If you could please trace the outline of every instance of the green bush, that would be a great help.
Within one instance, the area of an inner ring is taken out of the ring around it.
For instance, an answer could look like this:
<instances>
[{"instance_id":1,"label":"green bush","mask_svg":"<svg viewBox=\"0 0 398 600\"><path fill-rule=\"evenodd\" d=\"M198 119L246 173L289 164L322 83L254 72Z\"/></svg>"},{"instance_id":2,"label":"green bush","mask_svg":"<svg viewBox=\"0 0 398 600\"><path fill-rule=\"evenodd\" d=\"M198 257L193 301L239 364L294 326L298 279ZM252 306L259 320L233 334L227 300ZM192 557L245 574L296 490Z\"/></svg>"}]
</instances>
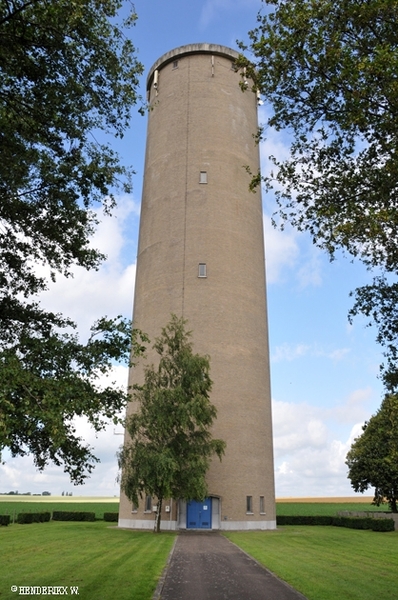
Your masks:
<instances>
[{"instance_id":1,"label":"green bush","mask_svg":"<svg viewBox=\"0 0 398 600\"><path fill-rule=\"evenodd\" d=\"M52 516L53 520L58 521L91 521L89 522L95 521L95 512L71 511L54 511Z\"/></svg>"},{"instance_id":2,"label":"green bush","mask_svg":"<svg viewBox=\"0 0 398 600\"><path fill-rule=\"evenodd\" d=\"M323 526L332 525L333 517L323 515L315 516L293 515L295 516L284 516L280 515L282 516L277 516L277 525L319 525Z\"/></svg>"},{"instance_id":3,"label":"green bush","mask_svg":"<svg viewBox=\"0 0 398 600\"><path fill-rule=\"evenodd\" d=\"M17 516L17 524L24 524L37 523L46 522L50 521L51 516L51 512L43 512L39 513L19 513Z\"/></svg>"},{"instance_id":4,"label":"green bush","mask_svg":"<svg viewBox=\"0 0 398 600\"><path fill-rule=\"evenodd\" d=\"M10 522L10 515L0 515L0 526L8 526Z\"/></svg>"},{"instance_id":5,"label":"green bush","mask_svg":"<svg viewBox=\"0 0 398 600\"><path fill-rule=\"evenodd\" d=\"M118 516L119 516L118 512L105 512L104 515L104 521L111 522L118 522Z\"/></svg>"},{"instance_id":6,"label":"green bush","mask_svg":"<svg viewBox=\"0 0 398 600\"><path fill-rule=\"evenodd\" d=\"M339 517L317 516L307 516L295 515L293 516L277 516L277 525L322 525L320 526L330 525L355 529L379 531L394 531L394 520L389 518L383 519L368 517Z\"/></svg>"},{"instance_id":7,"label":"green bush","mask_svg":"<svg viewBox=\"0 0 398 600\"><path fill-rule=\"evenodd\" d=\"M351 528L354 529L368 530L372 529L372 523L374 519L370 517L333 517L333 524L334 526Z\"/></svg>"},{"instance_id":8,"label":"green bush","mask_svg":"<svg viewBox=\"0 0 398 600\"><path fill-rule=\"evenodd\" d=\"M394 520L390 518L379 518L377 519L372 519L373 523L372 524L372 530L375 531L383 532L390 531L394 531L395 527L394 524Z\"/></svg>"}]
</instances>

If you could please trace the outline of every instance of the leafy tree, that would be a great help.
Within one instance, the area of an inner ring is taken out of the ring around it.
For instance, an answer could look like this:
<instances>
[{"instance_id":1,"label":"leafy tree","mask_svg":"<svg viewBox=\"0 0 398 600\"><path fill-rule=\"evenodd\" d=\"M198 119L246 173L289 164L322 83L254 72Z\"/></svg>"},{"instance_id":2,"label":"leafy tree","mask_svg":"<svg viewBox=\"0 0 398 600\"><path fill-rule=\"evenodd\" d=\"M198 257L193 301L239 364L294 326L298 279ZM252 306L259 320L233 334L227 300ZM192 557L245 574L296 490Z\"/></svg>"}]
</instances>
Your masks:
<instances>
[{"instance_id":1,"label":"leafy tree","mask_svg":"<svg viewBox=\"0 0 398 600\"><path fill-rule=\"evenodd\" d=\"M128 418L126 426L131 440L119 454L119 465L122 469L121 486L128 498L137 505L143 493L157 498L157 509L154 531L159 533L160 529L162 503L165 498L204 499L208 493L205 477L212 455L216 454L221 461L226 442L212 438L210 428L216 416L216 409L209 399L212 384L209 374L209 357L192 353L192 345L188 340L190 333L185 331L186 321L173 315L171 320L155 343L154 348L160 357L158 366L148 366L145 370L144 384L133 389L132 400L137 403L137 411Z\"/></svg>"},{"instance_id":2,"label":"leafy tree","mask_svg":"<svg viewBox=\"0 0 398 600\"><path fill-rule=\"evenodd\" d=\"M355 308L350 316L362 311L372 318L372 305L380 318L385 301L392 304L398 300L396 285L391 286L391 277L396 276L398 264L398 86L398 1L391 0L263 0L267 10L258 14L256 28L249 32L249 48L254 60L250 61L242 56L239 63L253 79L255 88L263 94L270 107L270 116L258 136L265 138L270 127L285 131L290 137L290 156L284 161L271 156L275 169L264 179L268 189L274 189L278 205L277 214L282 224L288 222L301 231L308 231L316 245L327 251L332 259L339 248L359 258L370 268L381 268L389 277L375 279L370 287L357 290ZM383 321L378 321L380 340L388 329L397 331L396 314L383 312ZM398 370L391 360L387 365L394 370L392 379L398 380ZM259 184L262 178L254 173L252 186Z\"/></svg>"},{"instance_id":3,"label":"leafy tree","mask_svg":"<svg viewBox=\"0 0 398 600\"><path fill-rule=\"evenodd\" d=\"M130 322L122 319L108 319L102 318L91 329L91 336L86 344L82 344L75 335L68 333L59 333L49 328L47 339L23 333L17 345L3 350L0 355L0 449L8 448L13 456L33 455L35 464L42 471L50 460L59 467L62 463L72 482L82 484L98 460L82 438L76 436L75 416L84 416L97 432L107 425L108 419L113 419L114 423L123 421L118 415L126 405L128 399L126 390L116 388L115 382L101 387L101 375L110 373L115 360L128 362L132 343L132 361L143 353L146 337L135 329L132 338Z\"/></svg>"},{"instance_id":4,"label":"leafy tree","mask_svg":"<svg viewBox=\"0 0 398 600\"><path fill-rule=\"evenodd\" d=\"M348 476L355 491L363 493L370 487L374 487L375 491L373 503L378 506L387 501L393 513L398 512L397 506L398 494L398 395L388 394L384 399L379 410L363 427L363 434L356 439L347 455L346 463L349 468Z\"/></svg>"},{"instance_id":5,"label":"leafy tree","mask_svg":"<svg viewBox=\"0 0 398 600\"><path fill-rule=\"evenodd\" d=\"M42 469L48 461L64 462L73 482L80 483L96 458L74 435L73 420L74 415L85 415L97 430L103 426L103 417L114 416L125 400L125 394L112 387L100 390L97 374L109 371L114 361L128 359L132 328L122 319L102 319L93 326L91 339L83 345L73 333L74 323L67 318L42 309L36 298L59 273L69 276L73 265L96 269L105 256L90 246L90 238L96 226L94 207L102 204L107 213L115 204L113 193L119 184L129 191L130 175L108 143L99 144L94 137L97 131L121 136L128 124L131 108L138 100L136 91L142 67L135 57L135 48L124 32L135 20L134 11L123 24L117 24L117 13L124 3L116 0L0 0L0 388L0 451L8 446L14 456L32 452L37 466ZM133 358L143 350L138 331L133 335ZM48 277L42 275L37 265L46 266Z\"/></svg>"}]
</instances>

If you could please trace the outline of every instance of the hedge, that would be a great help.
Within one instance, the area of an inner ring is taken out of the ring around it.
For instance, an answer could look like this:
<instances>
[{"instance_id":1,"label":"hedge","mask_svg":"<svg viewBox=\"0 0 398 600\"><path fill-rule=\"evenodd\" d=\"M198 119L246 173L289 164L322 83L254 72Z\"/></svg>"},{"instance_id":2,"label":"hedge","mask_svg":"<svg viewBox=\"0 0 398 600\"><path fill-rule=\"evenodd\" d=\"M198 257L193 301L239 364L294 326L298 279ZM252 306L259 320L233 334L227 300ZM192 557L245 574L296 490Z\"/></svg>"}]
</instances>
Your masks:
<instances>
[{"instance_id":1,"label":"hedge","mask_svg":"<svg viewBox=\"0 0 398 600\"><path fill-rule=\"evenodd\" d=\"M375 518L374 520L373 518L372 529L374 531L378 531L382 532L389 531L394 531L395 527L394 520L390 518Z\"/></svg>"},{"instance_id":2,"label":"hedge","mask_svg":"<svg viewBox=\"0 0 398 600\"><path fill-rule=\"evenodd\" d=\"M36 523L49 522L51 518L51 513L49 512L33 513L29 513L19 513L17 516L17 524L27 524Z\"/></svg>"},{"instance_id":3,"label":"hedge","mask_svg":"<svg viewBox=\"0 0 398 600\"><path fill-rule=\"evenodd\" d=\"M332 525L333 517L329 516L305 516L295 515L293 516L277 516L277 525L321 525L323 526Z\"/></svg>"},{"instance_id":4,"label":"hedge","mask_svg":"<svg viewBox=\"0 0 398 600\"><path fill-rule=\"evenodd\" d=\"M118 522L118 516L119 516L118 512L105 512L104 515L104 521L111 522Z\"/></svg>"},{"instance_id":5,"label":"hedge","mask_svg":"<svg viewBox=\"0 0 398 600\"><path fill-rule=\"evenodd\" d=\"M95 521L96 517L95 516L95 512L71 511L54 511L53 514L52 519L56 521Z\"/></svg>"},{"instance_id":6,"label":"hedge","mask_svg":"<svg viewBox=\"0 0 398 600\"><path fill-rule=\"evenodd\" d=\"M10 515L0 515L0 526L8 526L10 522Z\"/></svg>"},{"instance_id":7,"label":"hedge","mask_svg":"<svg viewBox=\"0 0 398 600\"><path fill-rule=\"evenodd\" d=\"M293 516L277 516L277 525L320 525L325 526L329 525L357 529L379 531L394 531L394 520L390 518L354 517L342 517L320 516L303 516L295 515Z\"/></svg>"}]
</instances>

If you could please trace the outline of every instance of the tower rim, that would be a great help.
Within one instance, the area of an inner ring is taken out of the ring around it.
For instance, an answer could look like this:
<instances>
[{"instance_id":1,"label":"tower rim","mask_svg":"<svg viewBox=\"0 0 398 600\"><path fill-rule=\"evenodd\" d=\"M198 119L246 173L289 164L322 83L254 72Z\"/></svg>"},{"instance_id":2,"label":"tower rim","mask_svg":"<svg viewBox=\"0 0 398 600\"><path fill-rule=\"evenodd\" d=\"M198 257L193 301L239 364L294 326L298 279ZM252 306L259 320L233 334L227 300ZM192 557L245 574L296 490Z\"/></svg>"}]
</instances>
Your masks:
<instances>
[{"instance_id":1,"label":"tower rim","mask_svg":"<svg viewBox=\"0 0 398 600\"><path fill-rule=\"evenodd\" d=\"M175 60L184 56L195 54L209 54L227 57L236 60L240 55L238 51L223 45L208 43L194 43L177 47L162 55L153 65L149 71L147 78L146 87L147 91L150 90L155 71Z\"/></svg>"}]
</instances>

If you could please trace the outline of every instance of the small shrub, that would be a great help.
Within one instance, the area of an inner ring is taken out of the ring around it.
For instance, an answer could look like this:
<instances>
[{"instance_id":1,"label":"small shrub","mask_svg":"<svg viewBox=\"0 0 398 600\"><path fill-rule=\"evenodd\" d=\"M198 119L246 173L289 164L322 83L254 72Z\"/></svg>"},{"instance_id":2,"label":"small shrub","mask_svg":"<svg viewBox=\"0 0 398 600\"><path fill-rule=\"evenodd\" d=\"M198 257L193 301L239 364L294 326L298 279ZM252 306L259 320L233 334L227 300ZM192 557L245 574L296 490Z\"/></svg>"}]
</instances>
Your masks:
<instances>
[{"instance_id":1,"label":"small shrub","mask_svg":"<svg viewBox=\"0 0 398 600\"><path fill-rule=\"evenodd\" d=\"M118 522L118 516L119 516L118 512L105 512L104 515L104 521L111 522Z\"/></svg>"},{"instance_id":2,"label":"small shrub","mask_svg":"<svg viewBox=\"0 0 398 600\"><path fill-rule=\"evenodd\" d=\"M32 513L18 513L16 522L19 524L29 524L33 522L32 517Z\"/></svg>"},{"instance_id":3,"label":"small shrub","mask_svg":"<svg viewBox=\"0 0 398 600\"><path fill-rule=\"evenodd\" d=\"M374 518L376 519L372 519L372 530L375 531L383 532L390 531L394 531L395 527L394 526L394 520L390 518Z\"/></svg>"},{"instance_id":4,"label":"small shrub","mask_svg":"<svg viewBox=\"0 0 398 600\"><path fill-rule=\"evenodd\" d=\"M372 523L374 519L370 517L333 517L333 526L352 528L353 529L368 530L372 529Z\"/></svg>"},{"instance_id":5,"label":"small shrub","mask_svg":"<svg viewBox=\"0 0 398 600\"><path fill-rule=\"evenodd\" d=\"M319 525L323 526L332 525L333 517L323 515L315 516L294 515L292 516L277 516L277 525Z\"/></svg>"},{"instance_id":6,"label":"small shrub","mask_svg":"<svg viewBox=\"0 0 398 600\"><path fill-rule=\"evenodd\" d=\"M95 512L71 511L53 511L53 520L58 521L83 521L90 522L95 521Z\"/></svg>"},{"instance_id":7,"label":"small shrub","mask_svg":"<svg viewBox=\"0 0 398 600\"><path fill-rule=\"evenodd\" d=\"M51 512L43 512L39 513L19 513L17 516L17 524L24 524L37 523L46 522L50 521L51 516Z\"/></svg>"},{"instance_id":8,"label":"small shrub","mask_svg":"<svg viewBox=\"0 0 398 600\"><path fill-rule=\"evenodd\" d=\"M8 526L10 522L10 515L0 515L0 526Z\"/></svg>"}]
</instances>

